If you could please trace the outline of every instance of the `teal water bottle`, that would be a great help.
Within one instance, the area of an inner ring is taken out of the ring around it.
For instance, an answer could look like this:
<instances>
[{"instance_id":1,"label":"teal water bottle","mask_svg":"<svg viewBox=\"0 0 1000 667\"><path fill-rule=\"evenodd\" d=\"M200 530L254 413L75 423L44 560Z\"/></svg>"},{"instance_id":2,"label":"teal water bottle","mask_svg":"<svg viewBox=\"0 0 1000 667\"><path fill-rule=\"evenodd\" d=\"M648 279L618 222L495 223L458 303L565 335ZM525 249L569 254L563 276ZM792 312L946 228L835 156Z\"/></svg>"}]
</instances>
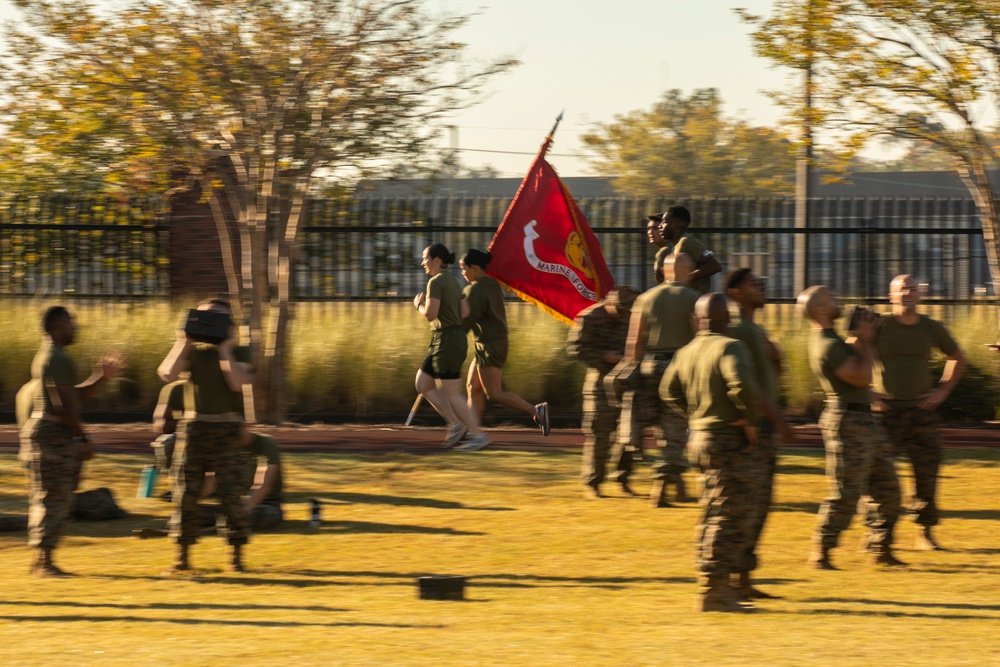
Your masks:
<instances>
[{"instance_id":1,"label":"teal water bottle","mask_svg":"<svg viewBox=\"0 0 1000 667\"><path fill-rule=\"evenodd\" d=\"M144 466L141 472L137 496L139 498L149 498L153 496L158 475L158 470L154 465Z\"/></svg>"}]
</instances>

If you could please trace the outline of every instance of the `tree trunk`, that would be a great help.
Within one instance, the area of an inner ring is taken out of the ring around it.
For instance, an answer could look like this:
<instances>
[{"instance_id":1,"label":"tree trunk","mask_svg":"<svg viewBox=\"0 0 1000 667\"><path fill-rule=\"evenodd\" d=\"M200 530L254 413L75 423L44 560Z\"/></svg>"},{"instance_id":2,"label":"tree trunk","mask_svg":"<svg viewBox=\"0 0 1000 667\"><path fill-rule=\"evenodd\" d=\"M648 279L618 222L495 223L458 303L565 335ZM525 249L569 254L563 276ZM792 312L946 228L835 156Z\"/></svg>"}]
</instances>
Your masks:
<instances>
[{"instance_id":1,"label":"tree trunk","mask_svg":"<svg viewBox=\"0 0 1000 667\"><path fill-rule=\"evenodd\" d=\"M961 176L972 196L979 212L980 220L983 231L984 244L993 287L995 302L997 306L998 323L1000 323L1000 244L1000 209L995 198L984 162L979 159L966 166Z\"/></svg>"}]
</instances>

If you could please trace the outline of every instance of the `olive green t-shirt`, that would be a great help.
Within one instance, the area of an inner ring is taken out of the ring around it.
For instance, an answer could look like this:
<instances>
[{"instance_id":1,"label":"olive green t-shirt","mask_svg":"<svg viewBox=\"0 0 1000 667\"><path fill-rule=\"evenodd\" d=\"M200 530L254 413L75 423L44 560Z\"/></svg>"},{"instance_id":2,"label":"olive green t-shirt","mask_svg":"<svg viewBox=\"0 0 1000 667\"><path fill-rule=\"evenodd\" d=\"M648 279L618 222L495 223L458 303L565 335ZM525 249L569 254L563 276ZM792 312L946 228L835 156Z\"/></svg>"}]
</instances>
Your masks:
<instances>
[{"instance_id":1,"label":"olive green t-shirt","mask_svg":"<svg viewBox=\"0 0 1000 667\"><path fill-rule=\"evenodd\" d=\"M676 282L665 282L650 289L638 296L631 311L643 313L648 327L648 335L646 346L647 352L668 351L677 350L690 342L694 335L691 322L695 302L701 295L693 289Z\"/></svg>"},{"instance_id":2,"label":"olive green t-shirt","mask_svg":"<svg viewBox=\"0 0 1000 667\"><path fill-rule=\"evenodd\" d=\"M428 280L426 291L426 299L436 298L440 301L439 310L437 318L431 322L431 328L435 330L462 325L461 309L460 304L462 297L462 289L456 277L447 271L442 271Z\"/></svg>"},{"instance_id":3,"label":"olive green t-shirt","mask_svg":"<svg viewBox=\"0 0 1000 667\"><path fill-rule=\"evenodd\" d=\"M252 433L249 449L251 459L248 471L250 482L248 486L252 485L254 476L258 466L274 465L278 467L276 473L274 484L263 502L282 503L283 480L279 449L274 438L263 434Z\"/></svg>"},{"instance_id":4,"label":"olive green t-shirt","mask_svg":"<svg viewBox=\"0 0 1000 667\"><path fill-rule=\"evenodd\" d=\"M243 393L230 390L220 365L220 360L217 345L199 342L193 344L189 354L190 370L190 382L193 388L194 408L199 415L218 415L232 413L244 414ZM250 363L250 351L248 347L234 347L234 357L239 362Z\"/></svg>"},{"instance_id":5,"label":"olive green t-shirt","mask_svg":"<svg viewBox=\"0 0 1000 667\"><path fill-rule=\"evenodd\" d=\"M753 322L744 318L740 318L731 325L727 334L745 343L749 351L755 379L763 397L773 406L777 406L779 401L779 394L777 376L773 363L768 357L765 343L766 337L763 329Z\"/></svg>"},{"instance_id":6,"label":"olive green t-shirt","mask_svg":"<svg viewBox=\"0 0 1000 667\"><path fill-rule=\"evenodd\" d=\"M876 343L879 359L875 366L874 385L877 392L890 396L889 405L901 408L916 406L920 395L930 390L934 382L929 365L932 351L938 348L946 357L955 354L960 348L942 323L924 316L915 325L906 325L889 315L880 318L876 338Z\"/></svg>"},{"instance_id":7,"label":"olive green t-shirt","mask_svg":"<svg viewBox=\"0 0 1000 667\"><path fill-rule=\"evenodd\" d=\"M756 388L748 350L744 342L716 333L701 330L689 344L679 350L668 367L659 387L660 397L676 410L687 416L690 431L730 431L736 428L729 424L743 418L753 425L757 418Z\"/></svg>"},{"instance_id":8,"label":"olive green t-shirt","mask_svg":"<svg viewBox=\"0 0 1000 667\"><path fill-rule=\"evenodd\" d=\"M50 339L45 339L42 343L33 360L31 368L32 380L40 380L39 391L35 394L33 410L47 413L51 415L59 416L69 413L76 413L78 402L76 391L71 392L73 405L64 406L52 404L56 385L76 386L76 371L74 363L61 347L54 345Z\"/></svg>"},{"instance_id":9,"label":"olive green t-shirt","mask_svg":"<svg viewBox=\"0 0 1000 667\"><path fill-rule=\"evenodd\" d=\"M810 366L827 395L827 400L854 403L870 403L869 387L855 387L836 377L835 371L851 358L858 356L854 349L850 346L832 329L814 330L809 343L809 356Z\"/></svg>"},{"instance_id":10,"label":"olive green t-shirt","mask_svg":"<svg viewBox=\"0 0 1000 667\"><path fill-rule=\"evenodd\" d=\"M162 388L158 396L157 407L163 406L167 406L175 420L181 419L185 408L184 403L184 385L187 380L178 380L167 384Z\"/></svg>"},{"instance_id":11,"label":"olive green t-shirt","mask_svg":"<svg viewBox=\"0 0 1000 667\"><path fill-rule=\"evenodd\" d=\"M468 300L470 309L470 316L464 320L463 325L466 331L471 329L479 342L490 342L504 339L508 336L503 290L499 283L493 277L483 276L476 281L465 286L463 293L464 297Z\"/></svg>"},{"instance_id":12,"label":"olive green t-shirt","mask_svg":"<svg viewBox=\"0 0 1000 667\"><path fill-rule=\"evenodd\" d=\"M654 262L654 271L660 272L667 255L674 253L683 253L689 255L694 261L697 267L702 261L704 257L711 256L712 252L708 250L703 242L695 237L684 234L675 244L665 240L665 245L657 253ZM697 279L689 286L703 295L711 290L711 277Z\"/></svg>"}]
</instances>

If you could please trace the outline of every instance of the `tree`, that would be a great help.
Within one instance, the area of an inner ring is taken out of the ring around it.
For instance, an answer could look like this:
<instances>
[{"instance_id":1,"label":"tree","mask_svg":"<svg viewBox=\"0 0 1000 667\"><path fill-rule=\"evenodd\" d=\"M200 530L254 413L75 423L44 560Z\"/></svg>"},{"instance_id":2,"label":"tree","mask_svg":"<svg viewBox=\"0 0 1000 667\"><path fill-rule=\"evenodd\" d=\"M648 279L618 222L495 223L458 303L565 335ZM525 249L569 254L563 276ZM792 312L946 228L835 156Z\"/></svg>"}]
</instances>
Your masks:
<instances>
[{"instance_id":1,"label":"tree","mask_svg":"<svg viewBox=\"0 0 1000 667\"><path fill-rule=\"evenodd\" d=\"M743 18L754 26L752 37L756 52L782 66L801 70L806 62L812 63L814 80L813 107L808 119L829 129L831 139L850 157L874 138L893 137L933 146L948 154L979 209L995 294L1000 295L1000 218L988 171L998 165L997 145L990 124L1000 110L1000 5L993 0L777 0L772 16L765 18L740 11ZM804 119L803 101L796 96L776 96L800 121Z\"/></svg>"},{"instance_id":2,"label":"tree","mask_svg":"<svg viewBox=\"0 0 1000 667\"><path fill-rule=\"evenodd\" d=\"M595 130L582 136L582 140L597 156L589 159L595 171L613 175L616 192L629 195L668 194L672 196L711 195L759 195L790 194L793 190L795 147L779 132L769 128L752 126L746 121L723 116L721 99L716 89L698 89L686 98L681 91L675 89L666 92L650 110L637 110L616 116L613 122L599 125Z\"/></svg>"},{"instance_id":3,"label":"tree","mask_svg":"<svg viewBox=\"0 0 1000 667\"><path fill-rule=\"evenodd\" d=\"M433 135L433 121L446 113L473 103L486 80L516 64L508 58L470 65L463 45L452 37L469 16L431 16L419 0L123 0L113 5L76 0L15 0L24 21L7 29L1 82L8 102L1 108L6 156L30 173L48 172L75 185L84 181L110 189L140 182L163 182L172 163L182 163L188 176L184 188L202 192L216 219L237 314L248 326L255 367L255 401L259 420L276 421L285 417L285 357L292 270L309 194L327 186L382 172L399 160L419 161ZM226 221L227 208L235 217L238 234L231 239Z\"/></svg>"}]
</instances>

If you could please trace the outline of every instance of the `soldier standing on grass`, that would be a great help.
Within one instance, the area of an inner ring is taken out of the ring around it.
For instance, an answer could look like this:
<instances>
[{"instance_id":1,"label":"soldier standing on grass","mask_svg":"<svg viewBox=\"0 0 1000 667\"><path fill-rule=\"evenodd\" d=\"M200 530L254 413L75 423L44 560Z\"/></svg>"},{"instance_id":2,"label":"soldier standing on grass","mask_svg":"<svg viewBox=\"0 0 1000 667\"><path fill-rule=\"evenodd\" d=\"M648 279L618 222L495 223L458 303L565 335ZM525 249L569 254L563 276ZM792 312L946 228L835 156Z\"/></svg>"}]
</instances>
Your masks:
<instances>
[{"instance_id":1,"label":"soldier standing on grass","mask_svg":"<svg viewBox=\"0 0 1000 667\"><path fill-rule=\"evenodd\" d=\"M916 548L926 550L940 550L931 530L939 521L936 493L941 454L936 410L947 398L958 383L966 367L966 360L960 348L943 324L916 312L921 298L920 287L916 279L909 275L899 275L890 282L891 315L882 318L875 339L878 356L875 366L876 407L897 455L905 452L913 467L915 482L915 492L911 509L917 516L916 522L923 528L916 540ZM929 365L931 354L936 347L948 360L936 387L932 387Z\"/></svg>"},{"instance_id":2,"label":"soldier standing on grass","mask_svg":"<svg viewBox=\"0 0 1000 667\"><path fill-rule=\"evenodd\" d=\"M244 421L243 386L252 383L248 347L236 347L236 327L230 324L227 338L218 344L196 341L181 330L175 344L158 368L158 374L164 382L174 382L182 372L189 371L190 377L185 386L185 412L178 428L178 444L175 455L182 457L173 464L175 486L173 497L175 510L171 520L171 530L178 546L177 559L168 574L190 570L189 550L201 533L201 513L198 506L207 472L214 472L221 511L226 517L225 536L232 548L230 566L232 571L243 572L242 548L248 542L250 530L249 520L241 502L243 473L244 469L240 441ZM198 310L209 310L231 316L232 312L228 302L212 299L199 305Z\"/></svg>"},{"instance_id":3,"label":"soldier standing on grass","mask_svg":"<svg viewBox=\"0 0 1000 667\"><path fill-rule=\"evenodd\" d=\"M704 477L702 504L704 512L696 533L695 545L701 576L705 578L705 586L696 609L700 611L740 612L753 611L731 586L730 580L745 549L755 476L759 474L755 449L757 445L757 393L748 349L744 343L727 336L729 315L725 297L715 292L700 297L696 304L699 332L691 342L678 351L662 380L660 396L674 409L686 416L690 430L688 448L691 461L699 467Z\"/></svg>"},{"instance_id":4,"label":"soldier standing on grass","mask_svg":"<svg viewBox=\"0 0 1000 667\"><path fill-rule=\"evenodd\" d=\"M608 292L604 299L578 314L568 338L568 353L588 367L583 387L583 416L582 427L585 437L583 454L582 481L586 487L585 498L602 498L599 486L605 480L611 437L618 423L620 408L611 402L605 388L604 378L624 356L626 338L628 331L630 310L637 294L628 286L621 286ZM614 451L615 479L626 491L631 468L619 444Z\"/></svg>"},{"instance_id":5,"label":"soldier standing on grass","mask_svg":"<svg viewBox=\"0 0 1000 667\"><path fill-rule=\"evenodd\" d=\"M37 549L37 557L31 568L33 574L45 577L62 577L68 575L54 564L53 555L74 506L74 492L79 482L82 463L94 457L93 446L81 423L79 402L90 397L102 382L117 375L124 367L123 357L113 350L106 353L95 366L94 372L84 383L76 384L76 366L63 349L76 340L76 325L69 312L63 306L53 306L45 311L42 322L45 337L32 363L31 374L38 387L31 415L21 433L21 459L26 464L29 483L29 545Z\"/></svg>"},{"instance_id":6,"label":"soldier standing on grass","mask_svg":"<svg viewBox=\"0 0 1000 667\"><path fill-rule=\"evenodd\" d=\"M675 499L679 502L688 502L683 476L685 468L684 455L687 438L687 422L680 414L664 405L659 396L659 386L663 375L678 349L689 343L695 334L693 316L695 303L700 295L685 285L690 274L694 269L694 261L687 255L681 254L664 257L663 268L666 281L641 294L633 307L626 347L625 362L638 365L639 371L635 388L624 393L619 439L625 450L623 458L631 468L631 451L642 451L645 426L654 426L657 439L657 458L652 471L653 482L649 500L653 507L670 507L666 494L667 484L676 488Z\"/></svg>"},{"instance_id":7,"label":"soldier standing on grass","mask_svg":"<svg viewBox=\"0 0 1000 667\"><path fill-rule=\"evenodd\" d=\"M834 331L834 321L842 315L841 301L829 288L819 285L808 288L798 296L798 308L813 324L813 333L809 345L809 364L827 395L826 406L819 420L826 453L826 465L830 494L821 503L810 563L818 569L834 570L829 554L838 544L840 533L848 527L857 509L859 499L865 495L867 508L868 548L875 556L875 563L890 566L904 566L893 554L893 531L900 512L900 489L890 445L881 428L872 415L869 385L872 379L873 350L877 315L870 312L860 313L850 339L845 341Z\"/></svg>"},{"instance_id":8,"label":"soldier standing on grass","mask_svg":"<svg viewBox=\"0 0 1000 667\"><path fill-rule=\"evenodd\" d=\"M777 453L775 439L777 433L786 445L795 441L795 434L784 420L779 410L779 377L781 370L781 354L755 320L756 311L764 307L766 300L764 281L748 268L739 268L729 274L725 281L726 293L738 309L738 319L728 328L728 335L742 341L748 348L756 384L760 391L760 412L758 424L758 446L754 452L757 457L758 474L754 476L753 501L750 510L748 534L743 557L738 564L733 584L745 599L776 597L753 587L751 573L759 566L756 551L772 499Z\"/></svg>"}]
</instances>

